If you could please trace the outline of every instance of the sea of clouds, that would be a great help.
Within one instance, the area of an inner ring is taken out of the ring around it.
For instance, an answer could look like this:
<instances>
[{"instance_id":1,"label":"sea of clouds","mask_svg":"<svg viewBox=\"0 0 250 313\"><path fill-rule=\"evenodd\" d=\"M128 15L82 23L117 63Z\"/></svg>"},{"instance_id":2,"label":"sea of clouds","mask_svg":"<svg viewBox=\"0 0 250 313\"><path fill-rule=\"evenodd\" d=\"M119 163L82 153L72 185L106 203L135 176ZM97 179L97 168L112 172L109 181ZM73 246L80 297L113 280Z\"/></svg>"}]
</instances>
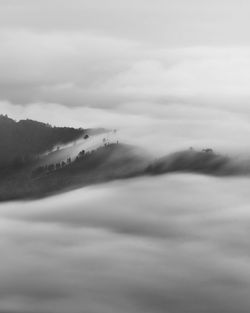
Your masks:
<instances>
[{"instance_id":1,"label":"sea of clouds","mask_svg":"<svg viewBox=\"0 0 250 313\"><path fill-rule=\"evenodd\" d=\"M250 77L250 49L246 46L218 47L201 46L183 47L164 47L98 33L83 31L54 30L49 32L21 28L17 29L0 30L1 49L0 54L0 112L16 119L30 118L61 126L118 128L121 132L120 136L123 140L149 147L159 153L167 152L192 146L201 148L205 146L211 147L224 151L249 151L247 144L250 133L249 89Z\"/></svg>"},{"instance_id":2,"label":"sea of clouds","mask_svg":"<svg viewBox=\"0 0 250 313\"><path fill-rule=\"evenodd\" d=\"M141 146L157 156L180 149L209 147L220 153L249 156L250 120L250 89L249 1L242 0L239 4L234 1L164 0L155 1L149 0L91 0L0 0L0 112L16 119L29 118L60 126L117 128L119 141ZM199 175L163 175L158 177L151 177L116 182L85 188L37 201L1 203L0 208L0 313L197 313L248 313L250 306L250 289L249 234L250 224L249 201L249 178L216 178Z\"/></svg>"},{"instance_id":3,"label":"sea of clouds","mask_svg":"<svg viewBox=\"0 0 250 313\"><path fill-rule=\"evenodd\" d=\"M250 305L249 230L250 224L249 197L249 179L223 179L189 174L187 175L172 175L115 182L81 189L41 200L5 203L0 205L0 241L1 255L0 278L0 312L4 312L79 313L174 312L196 313L204 312L215 313L219 312L232 313L238 311L248 313Z\"/></svg>"}]
</instances>

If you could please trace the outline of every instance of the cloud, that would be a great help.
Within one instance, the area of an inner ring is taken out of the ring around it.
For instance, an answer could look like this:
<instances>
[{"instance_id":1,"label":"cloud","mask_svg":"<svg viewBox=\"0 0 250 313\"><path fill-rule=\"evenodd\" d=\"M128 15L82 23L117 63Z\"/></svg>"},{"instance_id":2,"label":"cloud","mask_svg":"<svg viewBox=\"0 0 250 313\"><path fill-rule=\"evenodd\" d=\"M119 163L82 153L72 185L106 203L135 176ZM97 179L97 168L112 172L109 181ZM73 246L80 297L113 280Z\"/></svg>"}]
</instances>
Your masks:
<instances>
[{"instance_id":1,"label":"cloud","mask_svg":"<svg viewBox=\"0 0 250 313\"><path fill-rule=\"evenodd\" d=\"M33 118L61 126L90 127L97 126L120 129L121 139L152 148L161 153L171 151L191 145L198 147L205 145L220 149L244 149L249 136L249 119L250 113L248 103L250 96L248 88L250 81L249 47L216 47L161 48L110 36L83 31L39 31L18 29L0 31L1 46L0 57L0 108L2 113L7 113L15 118Z\"/></svg>"},{"instance_id":2,"label":"cloud","mask_svg":"<svg viewBox=\"0 0 250 313\"><path fill-rule=\"evenodd\" d=\"M98 88L102 81L118 72L129 64L130 55L133 50L134 43L103 36L97 36L86 33L57 32L47 33L36 33L23 30L17 31L1 31L0 34L2 45L0 56L0 67L1 71L0 80L1 99L5 100L9 100L16 103L28 103L42 101L58 102L69 106L76 105L94 105L94 101L98 98L99 93ZM103 106L108 106L107 99L103 98ZM97 93L97 98L93 96ZM108 94L106 98L110 97Z\"/></svg>"},{"instance_id":3,"label":"cloud","mask_svg":"<svg viewBox=\"0 0 250 313\"><path fill-rule=\"evenodd\" d=\"M143 146L158 154L189 146L248 152L247 144L250 136L249 109L250 62L248 1L210 1L208 6L201 0L178 1L127 0L88 1L82 0L0 0L0 112L15 118L31 118L61 126L118 128L119 140ZM83 189L40 201L6 203L0 206L0 244L1 254L0 277L0 312L77 313L193 312L249 312L249 182L244 179L223 180L207 177L187 175L172 175L109 184Z\"/></svg>"},{"instance_id":4,"label":"cloud","mask_svg":"<svg viewBox=\"0 0 250 313\"><path fill-rule=\"evenodd\" d=\"M34 103L25 106L19 105L13 105L8 102L0 102L0 108L2 113L6 114L18 120L28 118L50 123L59 126L69 126L89 128L90 127L105 127L111 129L115 128L119 130L117 134L119 140L126 143L140 146L152 153L156 153L158 156L181 149L185 149L191 146L198 149L201 149L207 146L213 148L218 152L223 153L227 152L231 154L250 153L246 143L250 135L250 126L247 114L243 115L238 112L231 112L222 108L210 108L193 105L175 103L166 105L144 102L126 103L116 110L86 107L75 107L71 108L54 103Z\"/></svg>"},{"instance_id":5,"label":"cloud","mask_svg":"<svg viewBox=\"0 0 250 313\"><path fill-rule=\"evenodd\" d=\"M125 2L121 0L107 0L103 2L92 0L90 4L89 0L74 0L70 2L66 0L26 0L2 0L0 6L0 28L15 29L24 28L35 31L92 31L102 34L164 46L191 46L208 44L212 45L249 44L248 32L249 26L248 12L250 3L246 0L241 0L240 6L233 0L210 0L209 5L197 0L180 0L172 1L160 0L156 2L152 0L129 0Z\"/></svg>"},{"instance_id":6,"label":"cloud","mask_svg":"<svg viewBox=\"0 0 250 313\"><path fill-rule=\"evenodd\" d=\"M250 96L248 88L250 79L249 74L249 48L245 47L220 48L202 47L161 49L136 42L104 35L99 35L88 32L71 32L67 31L39 32L20 30L2 31L0 35L2 48L0 54L0 81L1 99L24 104L38 102L50 102L59 103L69 106L91 106L116 109L123 103L139 101L169 104L169 102L195 103L204 106L214 106L235 107L235 102L239 103L240 109L246 107Z\"/></svg>"},{"instance_id":7,"label":"cloud","mask_svg":"<svg viewBox=\"0 0 250 313\"><path fill-rule=\"evenodd\" d=\"M249 195L248 181L244 179L227 180L208 177L188 175L172 175L158 178L150 178L90 187L47 199L29 202L13 202L0 206L1 226L0 232L2 257L0 271L1 286L0 291L1 309L12 312L31 312L35 309L39 312L68 312L79 313L83 311L90 312L149 312L199 312L203 309L212 312L235 312L241 302L241 312L248 312L249 306L249 273L248 232L250 216L248 210Z\"/></svg>"}]
</instances>

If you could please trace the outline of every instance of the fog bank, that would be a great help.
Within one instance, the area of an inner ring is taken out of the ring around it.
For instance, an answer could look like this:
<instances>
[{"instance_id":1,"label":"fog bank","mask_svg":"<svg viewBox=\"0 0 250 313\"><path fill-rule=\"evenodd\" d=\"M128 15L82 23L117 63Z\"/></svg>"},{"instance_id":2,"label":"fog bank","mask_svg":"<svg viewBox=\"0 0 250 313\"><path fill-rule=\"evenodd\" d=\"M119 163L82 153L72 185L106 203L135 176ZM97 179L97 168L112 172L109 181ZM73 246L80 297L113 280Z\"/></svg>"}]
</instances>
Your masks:
<instances>
[{"instance_id":1,"label":"fog bank","mask_svg":"<svg viewBox=\"0 0 250 313\"><path fill-rule=\"evenodd\" d=\"M8 203L0 206L1 239L0 244L2 255L0 269L0 288L1 312L8 312L79 313L85 312L102 313L175 312L181 313L210 312L240 312L249 312L250 272L248 243L250 224L249 199L249 179L220 179L195 175L169 175L155 178L139 179L90 187L42 200L29 202Z\"/></svg>"}]
</instances>

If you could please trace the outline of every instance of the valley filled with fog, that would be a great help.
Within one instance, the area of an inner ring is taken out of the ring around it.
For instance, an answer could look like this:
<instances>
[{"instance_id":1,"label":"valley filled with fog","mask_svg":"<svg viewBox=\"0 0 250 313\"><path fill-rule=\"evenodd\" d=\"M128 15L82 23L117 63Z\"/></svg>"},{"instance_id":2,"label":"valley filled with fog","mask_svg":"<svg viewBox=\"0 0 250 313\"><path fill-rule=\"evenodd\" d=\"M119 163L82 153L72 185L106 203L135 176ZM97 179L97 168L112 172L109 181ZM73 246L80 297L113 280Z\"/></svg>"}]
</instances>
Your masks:
<instances>
[{"instance_id":1,"label":"valley filled with fog","mask_svg":"<svg viewBox=\"0 0 250 313\"><path fill-rule=\"evenodd\" d=\"M250 313L250 112L250 0L173 0L0 0L0 298L0 313Z\"/></svg>"},{"instance_id":2,"label":"valley filled with fog","mask_svg":"<svg viewBox=\"0 0 250 313\"><path fill-rule=\"evenodd\" d=\"M213 313L248 312L250 304L249 294L250 290L249 240L250 218L249 204L250 198L249 190L250 182L249 178L217 178L203 175L181 174L173 174L154 177L139 178L123 181L117 181L84 188L40 200L31 201L9 202L0 205L1 264L0 269L0 294L1 312L85 313L168 312Z\"/></svg>"}]
</instances>

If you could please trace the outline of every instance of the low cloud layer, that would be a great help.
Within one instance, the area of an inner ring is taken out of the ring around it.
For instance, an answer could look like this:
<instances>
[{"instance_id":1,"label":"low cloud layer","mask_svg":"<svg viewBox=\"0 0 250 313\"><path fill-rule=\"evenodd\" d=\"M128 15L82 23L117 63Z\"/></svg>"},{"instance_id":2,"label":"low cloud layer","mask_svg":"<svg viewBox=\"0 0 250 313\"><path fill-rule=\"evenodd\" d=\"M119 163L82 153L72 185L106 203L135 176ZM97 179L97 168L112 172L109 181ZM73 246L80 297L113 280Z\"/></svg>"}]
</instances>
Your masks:
<instances>
[{"instance_id":1,"label":"low cloud layer","mask_svg":"<svg viewBox=\"0 0 250 313\"><path fill-rule=\"evenodd\" d=\"M250 65L249 61L250 51L248 47L241 46L223 47L206 47L202 46L192 47L170 48L166 46L161 48L138 41L134 41L86 31L78 32L63 31L45 32L36 32L24 29L18 30L0 30L1 43L0 60L0 80L1 100L6 100L16 104L30 104L38 102L58 103L71 107L78 106L117 109L137 102L149 104L153 103L157 108L160 103L166 105L175 103L190 104L205 107L217 107L232 110L237 103L239 109L245 111L250 97L248 85L250 81L249 71Z\"/></svg>"},{"instance_id":2,"label":"low cloud layer","mask_svg":"<svg viewBox=\"0 0 250 313\"><path fill-rule=\"evenodd\" d=\"M140 41L87 31L39 31L24 29L0 30L1 49L0 54L0 111L17 119L24 118L32 118L62 126L91 127L96 126L114 128L119 128L123 133L121 138L149 147L156 145L153 149L162 153L189 146L201 147L210 146L222 150L248 150L247 143L250 133L249 89L250 77L249 48L245 46L231 47L160 47Z\"/></svg>"},{"instance_id":3,"label":"low cloud layer","mask_svg":"<svg viewBox=\"0 0 250 313\"><path fill-rule=\"evenodd\" d=\"M248 33L249 25L248 15L249 3L243 0L239 6L235 1L210 1L208 5L198 0L158 1L157 6L153 0L130 0L126 2L119 0L98 1L74 0L70 2L63 0L39 0L35 2L30 0L2 0L0 6L0 111L16 118L32 118L58 125L115 127L123 130L124 134L123 138L134 139L150 147L157 141L156 150L163 151L167 141L167 150L173 150L191 145L198 146L211 146L221 149L241 150L246 149L250 130L249 92L250 76L250 54Z\"/></svg>"},{"instance_id":4,"label":"low cloud layer","mask_svg":"<svg viewBox=\"0 0 250 313\"><path fill-rule=\"evenodd\" d=\"M2 257L0 271L1 288L0 286L1 312L72 312L115 313L136 312L209 312L235 312L239 310L244 313L249 311L249 290L250 286L249 269L248 234L250 216L248 211L249 195L248 181L244 179L227 180L188 175L173 175L105 185L83 189L40 201L4 204L0 206L1 224L1 244Z\"/></svg>"},{"instance_id":5,"label":"low cloud layer","mask_svg":"<svg viewBox=\"0 0 250 313\"><path fill-rule=\"evenodd\" d=\"M191 146L195 148L212 147L217 152L244 153L245 157L250 154L248 144L250 136L250 93L249 2L228 0L206 2L198 0L154 0L91 0L0 0L0 112L16 119L30 118L60 126L117 128L119 141L140 145L159 155ZM244 179L221 179L190 175L171 175L153 178L130 180L87 188L38 201L0 204L0 313L163 313L236 313L248 313L250 308L249 245L249 181Z\"/></svg>"}]
</instances>

